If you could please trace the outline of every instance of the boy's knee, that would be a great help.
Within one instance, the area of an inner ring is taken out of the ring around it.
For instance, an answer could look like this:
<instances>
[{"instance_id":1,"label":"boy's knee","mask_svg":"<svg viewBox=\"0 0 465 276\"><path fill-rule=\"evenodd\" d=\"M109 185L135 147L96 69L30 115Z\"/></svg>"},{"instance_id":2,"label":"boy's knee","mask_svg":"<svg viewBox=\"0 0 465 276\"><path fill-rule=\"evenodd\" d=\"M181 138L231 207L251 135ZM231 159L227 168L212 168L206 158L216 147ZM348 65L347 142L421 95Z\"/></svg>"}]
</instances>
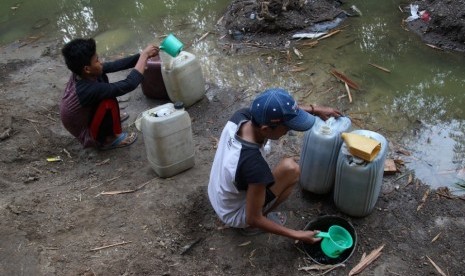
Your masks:
<instances>
[{"instance_id":1,"label":"boy's knee","mask_svg":"<svg viewBox=\"0 0 465 276\"><path fill-rule=\"evenodd\" d=\"M286 158L281 161L282 167L282 169L286 171L286 175L296 177L294 178L298 179L300 175L300 168L299 164L294 161L294 159L290 158Z\"/></svg>"}]
</instances>

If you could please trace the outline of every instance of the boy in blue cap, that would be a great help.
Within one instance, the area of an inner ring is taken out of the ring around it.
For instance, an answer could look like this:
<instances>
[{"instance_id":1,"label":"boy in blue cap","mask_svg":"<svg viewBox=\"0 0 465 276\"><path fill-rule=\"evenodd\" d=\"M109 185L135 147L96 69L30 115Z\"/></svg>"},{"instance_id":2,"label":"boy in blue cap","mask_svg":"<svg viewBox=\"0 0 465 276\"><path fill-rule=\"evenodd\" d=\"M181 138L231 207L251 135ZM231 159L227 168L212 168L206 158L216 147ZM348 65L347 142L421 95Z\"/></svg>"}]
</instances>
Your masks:
<instances>
[{"instance_id":1,"label":"boy in blue cap","mask_svg":"<svg viewBox=\"0 0 465 276\"><path fill-rule=\"evenodd\" d=\"M343 114L333 108L318 106L299 106L286 90L274 87L263 92L254 100L249 108L244 108L236 111L223 129L211 170L208 193L211 204L222 222L231 227L241 228L243 234L253 234L263 231L276 234L309 243L313 243L321 239L315 237L316 231L302 231L290 229L283 226L286 219L281 213L271 211L288 198L300 175L299 165L291 158L283 158L272 171L263 156L263 148L268 139L277 140L290 130L305 131L313 127L316 115L325 120L331 116L338 117Z\"/></svg>"}]
</instances>

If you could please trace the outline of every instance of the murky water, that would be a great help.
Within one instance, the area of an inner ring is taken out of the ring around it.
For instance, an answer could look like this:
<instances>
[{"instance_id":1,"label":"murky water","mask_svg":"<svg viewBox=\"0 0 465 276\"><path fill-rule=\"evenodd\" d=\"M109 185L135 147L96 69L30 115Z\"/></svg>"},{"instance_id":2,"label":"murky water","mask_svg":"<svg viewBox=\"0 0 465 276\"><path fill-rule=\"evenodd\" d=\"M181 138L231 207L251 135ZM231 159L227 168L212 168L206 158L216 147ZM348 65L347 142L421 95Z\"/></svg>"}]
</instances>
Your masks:
<instances>
[{"instance_id":1,"label":"murky water","mask_svg":"<svg viewBox=\"0 0 465 276\"><path fill-rule=\"evenodd\" d=\"M381 1L355 0L348 4L358 6L363 16L344 21L342 31L333 37L319 41L316 47L304 46L305 41L291 41L289 52L260 48L248 55L237 55L234 50L245 45L227 43L215 26L229 4L229 0L208 0L186 1L167 0L159 1L150 0L128 1L118 0L72 1L30 0L26 1L2 0L0 4L0 44L37 39L57 39L65 43L75 37L96 37L101 56L108 57L135 52L143 48L147 43L159 43L165 34L173 32L188 46L187 50L200 57L206 80L221 87L231 87L244 90L244 97L249 96L265 87L278 86L287 88L305 102L336 106L345 111L352 117L355 126L385 133L397 138L402 138L412 155L402 157L419 178L434 187L449 186L451 190L461 192L456 183L465 183L465 94L465 54L436 50L426 46L419 38L401 27L401 19L410 15L399 10L402 0ZM325 86L333 77L329 72L333 68L345 74L362 87L360 91L351 90L353 102L349 103L344 85ZM294 47L304 55L301 60L294 53ZM390 73L385 72L369 64L374 64L388 69Z\"/></svg>"}]
</instances>

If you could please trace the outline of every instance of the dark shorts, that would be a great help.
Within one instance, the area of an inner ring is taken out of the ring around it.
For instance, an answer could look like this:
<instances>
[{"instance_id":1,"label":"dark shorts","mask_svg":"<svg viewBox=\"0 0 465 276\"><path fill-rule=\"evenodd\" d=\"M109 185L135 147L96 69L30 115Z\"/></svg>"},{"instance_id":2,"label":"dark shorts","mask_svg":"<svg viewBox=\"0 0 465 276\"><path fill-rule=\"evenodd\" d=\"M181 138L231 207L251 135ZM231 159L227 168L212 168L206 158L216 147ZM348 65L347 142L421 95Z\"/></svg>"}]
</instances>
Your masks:
<instances>
[{"instance_id":1,"label":"dark shorts","mask_svg":"<svg viewBox=\"0 0 465 276\"><path fill-rule=\"evenodd\" d=\"M273 192L269 189L270 185L269 187L266 187L266 191L264 207L265 210L269 208L272 204L269 203L274 203L276 197Z\"/></svg>"}]
</instances>

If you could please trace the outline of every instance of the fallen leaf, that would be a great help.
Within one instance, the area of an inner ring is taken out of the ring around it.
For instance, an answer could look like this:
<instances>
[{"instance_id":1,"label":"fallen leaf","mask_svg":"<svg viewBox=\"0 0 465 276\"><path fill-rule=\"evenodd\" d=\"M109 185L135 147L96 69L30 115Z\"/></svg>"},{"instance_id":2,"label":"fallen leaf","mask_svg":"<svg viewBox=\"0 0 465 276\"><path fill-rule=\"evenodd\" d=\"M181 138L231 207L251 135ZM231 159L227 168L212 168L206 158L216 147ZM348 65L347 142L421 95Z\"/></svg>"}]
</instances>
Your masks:
<instances>
[{"instance_id":1,"label":"fallen leaf","mask_svg":"<svg viewBox=\"0 0 465 276\"><path fill-rule=\"evenodd\" d=\"M376 249L372 251L369 255L364 258L349 272L349 276L355 275L361 272L370 264L380 256L381 252L385 245L383 243L383 245Z\"/></svg>"},{"instance_id":2,"label":"fallen leaf","mask_svg":"<svg viewBox=\"0 0 465 276\"><path fill-rule=\"evenodd\" d=\"M430 44L425 44L428 46L434 49L439 50L443 50L443 49L434 45Z\"/></svg>"},{"instance_id":3,"label":"fallen leaf","mask_svg":"<svg viewBox=\"0 0 465 276\"><path fill-rule=\"evenodd\" d=\"M366 258L366 253L365 251L362 255L361 259L359 260L361 261Z\"/></svg>"},{"instance_id":4,"label":"fallen leaf","mask_svg":"<svg viewBox=\"0 0 465 276\"><path fill-rule=\"evenodd\" d=\"M405 162L401 159L395 159L394 162L399 165L401 166L405 165Z\"/></svg>"},{"instance_id":5,"label":"fallen leaf","mask_svg":"<svg viewBox=\"0 0 465 276\"><path fill-rule=\"evenodd\" d=\"M410 152L404 149L399 149L395 152L408 156L412 155L411 154Z\"/></svg>"},{"instance_id":6,"label":"fallen leaf","mask_svg":"<svg viewBox=\"0 0 465 276\"><path fill-rule=\"evenodd\" d=\"M439 234L438 234L432 239L431 243L435 242L439 237L441 234L440 232Z\"/></svg>"},{"instance_id":7,"label":"fallen leaf","mask_svg":"<svg viewBox=\"0 0 465 276\"><path fill-rule=\"evenodd\" d=\"M391 71L383 67L376 64L371 63L367 63L370 65L387 73L391 73L389 72Z\"/></svg>"},{"instance_id":8,"label":"fallen leaf","mask_svg":"<svg viewBox=\"0 0 465 276\"><path fill-rule=\"evenodd\" d=\"M106 159L102 161L95 164L97 166L99 166L109 163L110 159Z\"/></svg>"},{"instance_id":9,"label":"fallen leaf","mask_svg":"<svg viewBox=\"0 0 465 276\"><path fill-rule=\"evenodd\" d=\"M294 46L293 50L296 55L299 59L302 59L304 55L296 48Z\"/></svg>"},{"instance_id":10,"label":"fallen leaf","mask_svg":"<svg viewBox=\"0 0 465 276\"><path fill-rule=\"evenodd\" d=\"M120 191L113 191L105 192L101 192L100 195L115 195L119 194L132 193L136 191L137 190L124 190Z\"/></svg>"},{"instance_id":11,"label":"fallen leaf","mask_svg":"<svg viewBox=\"0 0 465 276\"><path fill-rule=\"evenodd\" d=\"M202 40L207 36L208 36L210 32L207 32L199 38L198 42Z\"/></svg>"},{"instance_id":12,"label":"fallen leaf","mask_svg":"<svg viewBox=\"0 0 465 276\"><path fill-rule=\"evenodd\" d=\"M430 192L430 189L427 189L424 194L422 198L421 202L426 202L426 200Z\"/></svg>"},{"instance_id":13,"label":"fallen leaf","mask_svg":"<svg viewBox=\"0 0 465 276\"><path fill-rule=\"evenodd\" d=\"M330 269L334 267L336 265L323 265L313 264L315 265L306 266L298 268L299 271L306 271L306 272L314 270L318 271Z\"/></svg>"},{"instance_id":14,"label":"fallen leaf","mask_svg":"<svg viewBox=\"0 0 465 276\"><path fill-rule=\"evenodd\" d=\"M427 256L426 257L435 268L438 272L439 273L443 276L447 276L439 266L435 264L435 262Z\"/></svg>"},{"instance_id":15,"label":"fallen leaf","mask_svg":"<svg viewBox=\"0 0 465 276\"><path fill-rule=\"evenodd\" d=\"M347 83L345 81L344 85L345 83L345 89L346 87L347 94L349 98L349 103L352 103L352 98L351 94L350 89Z\"/></svg>"},{"instance_id":16,"label":"fallen leaf","mask_svg":"<svg viewBox=\"0 0 465 276\"><path fill-rule=\"evenodd\" d=\"M126 242L124 241L122 242L121 242L113 244L103 246L90 249L90 251L96 251L100 250L105 249L116 246L125 245L133 242L130 241Z\"/></svg>"},{"instance_id":17,"label":"fallen leaf","mask_svg":"<svg viewBox=\"0 0 465 276\"><path fill-rule=\"evenodd\" d=\"M305 71L306 69L306 68L294 66L294 67L289 70L291 72L298 72Z\"/></svg>"},{"instance_id":18,"label":"fallen leaf","mask_svg":"<svg viewBox=\"0 0 465 276\"><path fill-rule=\"evenodd\" d=\"M302 46L308 46L313 47L317 45L318 43L318 41L313 41L311 42L303 43Z\"/></svg>"},{"instance_id":19,"label":"fallen leaf","mask_svg":"<svg viewBox=\"0 0 465 276\"><path fill-rule=\"evenodd\" d=\"M340 30L337 30L333 31L317 39L320 40L325 39L330 37L342 31Z\"/></svg>"},{"instance_id":20,"label":"fallen leaf","mask_svg":"<svg viewBox=\"0 0 465 276\"><path fill-rule=\"evenodd\" d=\"M245 242L241 244L237 245L240 247L243 247L248 245L251 244L251 241L246 241L248 242Z\"/></svg>"}]
</instances>

